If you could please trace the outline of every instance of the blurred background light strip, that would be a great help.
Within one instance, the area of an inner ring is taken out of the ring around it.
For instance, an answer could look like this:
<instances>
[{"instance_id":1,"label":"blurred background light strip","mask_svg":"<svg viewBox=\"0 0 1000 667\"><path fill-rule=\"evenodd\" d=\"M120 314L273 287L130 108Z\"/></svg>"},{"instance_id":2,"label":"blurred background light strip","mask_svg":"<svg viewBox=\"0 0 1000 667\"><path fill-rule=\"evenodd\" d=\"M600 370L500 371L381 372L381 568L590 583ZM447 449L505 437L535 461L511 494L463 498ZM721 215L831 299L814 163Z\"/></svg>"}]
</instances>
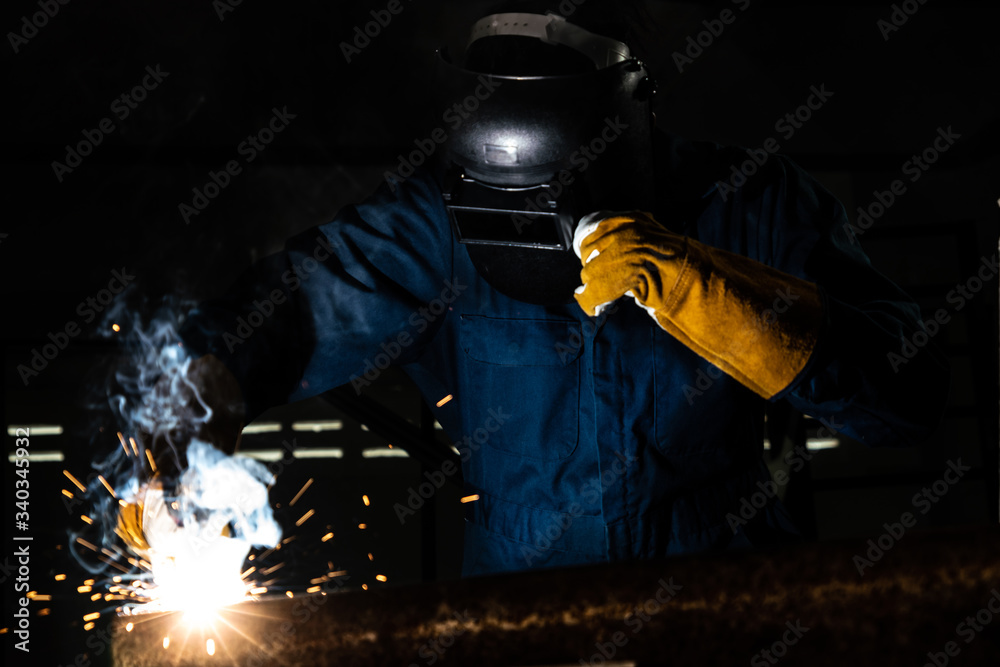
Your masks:
<instances>
[{"instance_id":1,"label":"blurred background light strip","mask_svg":"<svg viewBox=\"0 0 1000 667\"><path fill-rule=\"evenodd\" d=\"M806 443L807 449L812 451L836 448L840 446L840 440L837 438L807 438ZM770 450L771 446L770 440L765 438L763 441L763 450Z\"/></svg>"},{"instance_id":2,"label":"blurred background light strip","mask_svg":"<svg viewBox=\"0 0 1000 667\"><path fill-rule=\"evenodd\" d=\"M261 461L278 461L282 460L284 456L284 451L277 449L263 449L259 450L244 450L237 453L239 455Z\"/></svg>"},{"instance_id":3,"label":"blurred background light strip","mask_svg":"<svg viewBox=\"0 0 1000 667\"><path fill-rule=\"evenodd\" d=\"M31 463L40 462L60 462L64 461L64 455L62 451L46 451L36 450L31 452L27 458ZM13 463L16 459L15 453L8 454L8 461Z\"/></svg>"},{"instance_id":4,"label":"blurred background light strip","mask_svg":"<svg viewBox=\"0 0 1000 667\"><path fill-rule=\"evenodd\" d=\"M292 431L298 431L317 432L341 430L343 426L342 420L315 420L313 421L301 421L292 423Z\"/></svg>"},{"instance_id":5,"label":"blurred background light strip","mask_svg":"<svg viewBox=\"0 0 1000 667\"><path fill-rule=\"evenodd\" d=\"M409 454L405 451L398 448L379 447L375 448L366 448L362 450L362 457L367 459L370 458L408 458Z\"/></svg>"},{"instance_id":6,"label":"blurred background light strip","mask_svg":"<svg viewBox=\"0 0 1000 667\"><path fill-rule=\"evenodd\" d=\"M52 425L38 424L30 425L8 426L7 429L8 436L17 437L17 429L29 429L29 437L38 436L55 435L59 435L63 434L63 427L59 425Z\"/></svg>"},{"instance_id":7,"label":"blurred background light strip","mask_svg":"<svg viewBox=\"0 0 1000 667\"><path fill-rule=\"evenodd\" d=\"M318 448L303 448L297 449L291 453L297 459L318 459L331 458L342 459L345 451L341 448ZM278 449L258 449L256 450L242 450L238 454L260 461L277 461L282 460L285 456L284 450Z\"/></svg>"},{"instance_id":8,"label":"blurred background light strip","mask_svg":"<svg viewBox=\"0 0 1000 667\"><path fill-rule=\"evenodd\" d=\"M839 438L808 438L806 443L808 450L815 450L830 449L839 447L840 443Z\"/></svg>"},{"instance_id":9,"label":"blurred background light strip","mask_svg":"<svg viewBox=\"0 0 1000 667\"><path fill-rule=\"evenodd\" d=\"M341 448L299 448L294 451L295 458L300 459L335 458L340 459L344 457L344 450Z\"/></svg>"},{"instance_id":10,"label":"blurred background light strip","mask_svg":"<svg viewBox=\"0 0 1000 667\"><path fill-rule=\"evenodd\" d=\"M249 435L262 433L279 432L282 430L282 424L279 422L262 422L251 424L245 427L242 432L245 435Z\"/></svg>"}]
</instances>

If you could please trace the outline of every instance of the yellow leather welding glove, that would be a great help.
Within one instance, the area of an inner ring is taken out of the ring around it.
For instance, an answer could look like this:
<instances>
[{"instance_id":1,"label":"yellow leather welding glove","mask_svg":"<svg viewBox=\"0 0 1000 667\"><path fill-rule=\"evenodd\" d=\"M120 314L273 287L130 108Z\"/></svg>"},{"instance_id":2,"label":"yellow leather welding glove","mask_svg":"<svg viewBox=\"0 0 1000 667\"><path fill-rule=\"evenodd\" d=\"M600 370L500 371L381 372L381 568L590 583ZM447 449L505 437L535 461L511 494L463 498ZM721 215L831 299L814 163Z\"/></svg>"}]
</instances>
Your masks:
<instances>
[{"instance_id":1,"label":"yellow leather welding glove","mask_svg":"<svg viewBox=\"0 0 1000 667\"><path fill-rule=\"evenodd\" d=\"M636 211L624 213L597 212L581 220L573 246L583 262L582 284L575 298L586 313L593 316L622 295L630 296L653 317L660 327L710 362L764 398L770 398L785 389L804 368L817 341L823 314L820 296L814 284L742 256L715 248L666 230L648 213Z\"/></svg>"}]
</instances>

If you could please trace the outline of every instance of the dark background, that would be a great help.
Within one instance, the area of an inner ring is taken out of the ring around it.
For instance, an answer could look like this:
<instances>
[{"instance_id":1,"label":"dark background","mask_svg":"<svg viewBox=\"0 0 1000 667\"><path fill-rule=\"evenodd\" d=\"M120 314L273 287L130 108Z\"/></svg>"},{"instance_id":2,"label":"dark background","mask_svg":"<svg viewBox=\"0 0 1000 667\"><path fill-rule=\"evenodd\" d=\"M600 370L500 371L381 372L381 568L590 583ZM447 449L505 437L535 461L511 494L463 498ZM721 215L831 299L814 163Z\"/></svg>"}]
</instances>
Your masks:
<instances>
[{"instance_id":1,"label":"dark background","mask_svg":"<svg viewBox=\"0 0 1000 667\"><path fill-rule=\"evenodd\" d=\"M67 509L59 490L73 488L63 469L85 480L91 460L115 444L114 427L84 405L100 392L103 367L114 346L76 312L77 304L106 287L116 268L136 275L137 294L154 301L165 293L197 299L219 293L252 261L276 250L289 235L332 219L340 207L364 198L429 129L423 113L434 48L456 42L463 26L484 13L485 4L401 0L404 9L348 64L339 47L386 2L321 3L110 2L89 4L76 0L64 5L15 53L7 38L3 48L6 121L0 151L6 205L0 226L4 426L61 425L62 435L31 437L31 449L62 453L63 461L31 464L31 589L53 600L32 603L32 664L69 664L79 652L103 661L102 641L87 642L82 615L114 608L74 591L88 575L67 556L67 529L80 527L80 508ZM810 5L752 0L747 3L642 2L637 45L658 78L657 125L687 138L758 147L769 137L840 198L853 218L896 178L908 189L860 239L875 265L909 291L927 313L946 307L953 319L935 338L952 362L951 396L943 426L925 446L904 450L871 450L842 438L836 448L821 450L787 488L790 509L807 535L820 539L856 539L860 548L911 507L912 494L941 477L947 461L959 458L974 469L920 520L916 529L997 521L997 283L994 275L960 313L944 297L996 254L1000 164L995 3L927 2L886 40L876 23L894 11L888 2L850 2ZM277 590L301 590L330 563L353 572L349 586L380 586L459 576L461 560L461 486L453 479L403 526L392 510L422 478L417 457L364 457L363 449L384 450L389 441L325 399L315 399L261 416L281 430L245 437L245 450L278 450L295 436L297 448L339 447L342 458L300 459L286 465L271 496L293 541ZM266 126L275 106L296 115L284 131L187 225L177 209L231 159L246 136ZM421 399L401 374L386 373L369 396L430 440L435 429L422 418ZM26 387L16 368L72 321L84 330ZM116 128L59 183L51 165L108 116ZM790 140L779 136L774 124L822 85L835 94ZM901 166L948 126L962 138L913 183ZM728 7L737 17L681 73L672 58ZM148 66L170 73L123 121L111 112L112 101L141 82ZM4 439L4 555L13 551L12 436ZM21 1L6 4L0 27L17 33L39 5ZM340 419L341 428L317 433L292 430L293 423L316 419ZM316 480L293 510L286 505L309 477ZM3 573L3 594L10 610L14 580ZM307 507L317 513L299 529L292 524ZM791 436L804 439L816 431L808 422Z\"/></svg>"}]
</instances>

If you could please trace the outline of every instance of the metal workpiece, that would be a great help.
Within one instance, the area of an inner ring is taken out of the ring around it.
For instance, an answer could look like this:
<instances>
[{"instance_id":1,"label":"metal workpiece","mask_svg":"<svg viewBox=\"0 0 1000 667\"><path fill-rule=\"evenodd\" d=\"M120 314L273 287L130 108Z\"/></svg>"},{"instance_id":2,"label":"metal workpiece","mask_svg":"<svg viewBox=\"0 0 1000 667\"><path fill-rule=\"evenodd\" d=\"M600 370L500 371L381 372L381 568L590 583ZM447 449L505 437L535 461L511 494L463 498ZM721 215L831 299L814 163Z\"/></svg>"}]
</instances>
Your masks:
<instances>
[{"instance_id":1,"label":"metal workpiece","mask_svg":"<svg viewBox=\"0 0 1000 667\"><path fill-rule=\"evenodd\" d=\"M1000 610L1000 532L994 526L919 534L893 530L867 540L798 545L772 550L522 573L431 584L339 592L334 580L326 584L326 593L267 598L222 610L210 625L192 627L177 614L134 614L113 620L113 654L115 667L275 665L305 667L364 665L604 665L608 664L671 665L922 665L934 656L959 665L999 664Z\"/></svg>"}]
</instances>

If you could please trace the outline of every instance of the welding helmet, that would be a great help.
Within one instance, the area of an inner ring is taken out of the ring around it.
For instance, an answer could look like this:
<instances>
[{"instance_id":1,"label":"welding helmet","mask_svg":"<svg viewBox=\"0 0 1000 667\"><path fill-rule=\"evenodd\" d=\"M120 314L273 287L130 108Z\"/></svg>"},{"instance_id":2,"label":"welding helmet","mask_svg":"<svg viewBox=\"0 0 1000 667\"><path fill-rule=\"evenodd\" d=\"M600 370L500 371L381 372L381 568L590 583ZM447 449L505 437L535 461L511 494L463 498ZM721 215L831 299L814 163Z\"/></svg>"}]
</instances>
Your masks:
<instances>
[{"instance_id":1,"label":"welding helmet","mask_svg":"<svg viewBox=\"0 0 1000 667\"><path fill-rule=\"evenodd\" d=\"M632 57L626 44L586 30L555 14L514 13L488 15L474 23L464 58L456 63L444 49L438 52L438 88L449 127L443 155L446 163L443 193L452 228L480 275L499 292L522 302L551 305L570 302L580 282L580 262L571 248L575 226L583 216L597 210L651 210L653 203L651 142L653 82L645 64Z\"/></svg>"}]
</instances>

